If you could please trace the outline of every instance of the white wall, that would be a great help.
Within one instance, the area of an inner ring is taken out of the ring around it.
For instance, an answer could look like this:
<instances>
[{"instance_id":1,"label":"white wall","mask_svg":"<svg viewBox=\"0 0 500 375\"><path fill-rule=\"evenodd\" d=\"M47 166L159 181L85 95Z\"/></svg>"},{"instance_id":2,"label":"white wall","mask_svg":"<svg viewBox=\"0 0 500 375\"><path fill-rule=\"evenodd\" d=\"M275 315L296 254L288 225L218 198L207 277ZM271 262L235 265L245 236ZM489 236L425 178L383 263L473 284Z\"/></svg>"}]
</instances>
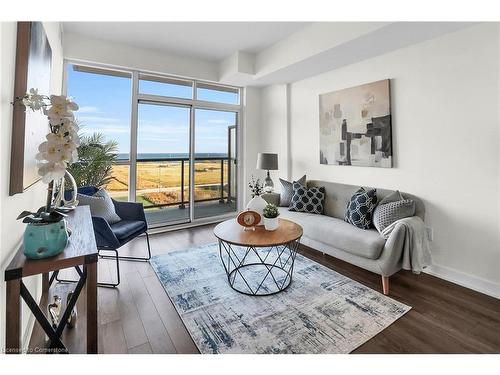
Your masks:
<instances>
[{"instance_id":1,"label":"white wall","mask_svg":"<svg viewBox=\"0 0 500 375\"><path fill-rule=\"evenodd\" d=\"M425 201L427 212L427 225L434 229L433 254L435 272L447 273L447 277L500 297L500 199L499 110L500 97L499 92L499 24L485 24L476 26L291 84L290 90L291 142L288 152L291 159L291 176L296 178L307 172L307 178L401 190L417 195ZM393 129L394 168L388 169L319 165L319 94L379 80L391 78ZM262 119L262 127L273 135L274 144L265 144L268 151L283 150L282 142L275 136L276 129L282 129L284 120L271 115ZM274 95L276 88L264 88L261 113L272 113L277 108L281 108L286 100L280 95Z\"/></svg>"},{"instance_id":2,"label":"white wall","mask_svg":"<svg viewBox=\"0 0 500 375\"><path fill-rule=\"evenodd\" d=\"M278 177L286 179L290 178L289 173L291 170L291 160L288 155L289 144L290 140L289 117L287 102L287 90L288 88L286 84L267 86L261 90L261 139L258 152L278 153L278 161L279 171L270 171L271 176L275 184L275 190L279 190L279 184ZM260 171L261 175L265 172Z\"/></svg>"},{"instance_id":3,"label":"white wall","mask_svg":"<svg viewBox=\"0 0 500 375\"><path fill-rule=\"evenodd\" d=\"M110 42L74 34L64 33L64 58L104 64L116 67L120 67L158 73L190 77L202 80L217 81L219 78L219 67L218 63L197 59L173 55L163 52L144 49L134 47L123 44Z\"/></svg>"},{"instance_id":4,"label":"white wall","mask_svg":"<svg viewBox=\"0 0 500 375\"><path fill-rule=\"evenodd\" d=\"M1 83L0 88L0 122L2 131L0 133L0 219L0 272L2 279L0 290L0 348L4 348L5 332L5 326L9 323L5 321L5 284L3 280L4 271L15 251L19 247L24 229L24 224L15 220L20 211L36 209L45 203L46 185L38 183L31 187L24 193L9 197L8 193L9 188L11 139L12 129L12 108L11 103L13 99L17 26L14 22L2 22L0 28L1 45L0 68ZM43 22L52 50L52 60L51 93L56 94L61 92L63 63L61 35L59 23ZM30 335L31 327L34 321L32 315L28 314L28 308L23 304L22 338L24 347ZM40 296L40 277L34 277L23 280L34 296Z\"/></svg>"},{"instance_id":5,"label":"white wall","mask_svg":"<svg viewBox=\"0 0 500 375\"><path fill-rule=\"evenodd\" d=\"M244 91L244 111L243 128L239 131L243 131L242 157L243 165L239 168L239 172L243 174L243 178L240 178L240 184L239 188L242 192L243 200L242 204L245 206L251 198L248 184L252 175L258 178L260 171L255 170L261 135L260 117L261 109L261 103L260 99L261 95L261 89L254 87L247 87Z\"/></svg>"}]
</instances>

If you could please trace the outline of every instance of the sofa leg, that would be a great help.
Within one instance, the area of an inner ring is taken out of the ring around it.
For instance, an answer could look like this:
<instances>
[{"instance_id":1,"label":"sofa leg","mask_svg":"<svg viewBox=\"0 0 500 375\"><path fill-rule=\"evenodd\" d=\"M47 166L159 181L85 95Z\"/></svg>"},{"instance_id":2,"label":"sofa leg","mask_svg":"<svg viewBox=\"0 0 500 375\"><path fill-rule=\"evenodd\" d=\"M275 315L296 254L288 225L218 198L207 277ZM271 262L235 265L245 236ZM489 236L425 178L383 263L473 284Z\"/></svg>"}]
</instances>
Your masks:
<instances>
[{"instance_id":1,"label":"sofa leg","mask_svg":"<svg viewBox=\"0 0 500 375\"><path fill-rule=\"evenodd\" d=\"M384 295L388 295L389 293L389 277L385 276L382 276L382 281L383 293Z\"/></svg>"}]
</instances>

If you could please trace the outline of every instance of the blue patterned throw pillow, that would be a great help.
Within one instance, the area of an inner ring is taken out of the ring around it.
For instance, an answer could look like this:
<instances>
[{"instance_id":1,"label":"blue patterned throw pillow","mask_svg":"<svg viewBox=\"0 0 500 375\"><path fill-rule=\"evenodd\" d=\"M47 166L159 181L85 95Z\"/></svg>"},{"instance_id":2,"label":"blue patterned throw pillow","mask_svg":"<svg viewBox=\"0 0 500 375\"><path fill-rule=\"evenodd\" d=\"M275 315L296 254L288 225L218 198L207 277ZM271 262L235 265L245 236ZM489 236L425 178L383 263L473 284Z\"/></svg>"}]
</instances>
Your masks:
<instances>
[{"instance_id":1,"label":"blue patterned throw pillow","mask_svg":"<svg viewBox=\"0 0 500 375\"><path fill-rule=\"evenodd\" d=\"M280 196L280 206L285 207L289 207L293 196L294 191L293 190L293 182L297 182L302 185L306 187L306 174L299 179L295 181L291 182L280 178L279 181L280 181L282 186Z\"/></svg>"},{"instance_id":2,"label":"blue patterned throw pillow","mask_svg":"<svg viewBox=\"0 0 500 375\"><path fill-rule=\"evenodd\" d=\"M361 229L369 229L372 224L372 215L377 203L376 189L372 189L367 191L361 187L352 196L347 204L345 215L345 221Z\"/></svg>"},{"instance_id":3,"label":"blue patterned throw pillow","mask_svg":"<svg viewBox=\"0 0 500 375\"><path fill-rule=\"evenodd\" d=\"M318 214L323 214L324 207L325 191L325 187L314 187L308 188L304 186L297 182L293 182L293 195L290 203L289 210L290 211L304 212Z\"/></svg>"}]
</instances>

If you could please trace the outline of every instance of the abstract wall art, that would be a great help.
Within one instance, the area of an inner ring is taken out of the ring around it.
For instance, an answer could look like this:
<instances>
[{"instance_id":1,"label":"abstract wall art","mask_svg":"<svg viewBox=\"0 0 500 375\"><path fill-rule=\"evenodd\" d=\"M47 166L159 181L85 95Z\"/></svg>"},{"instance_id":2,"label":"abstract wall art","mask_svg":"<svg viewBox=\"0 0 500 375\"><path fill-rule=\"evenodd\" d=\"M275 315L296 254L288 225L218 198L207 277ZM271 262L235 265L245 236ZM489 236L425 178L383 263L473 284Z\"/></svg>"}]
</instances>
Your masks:
<instances>
[{"instance_id":1,"label":"abstract wall art","mask_svg":"<svg viewBox=\"0 0 500 375\"><path fill-rule=\"evenodd\" d=\"M21 193L40 179L37 170L35 157L38 152L38 145L44 140L48 130L47 118L39 111L34 112L24 107L20 102L14 105L13 118L9 195ZM17 29L16 61L15 72L14 97L21 97L31 88L37 88L39 93L47 95L50 91L52 52L43 24L39 22L18 22Z\"/></svg>"},{"instance_id":2,"label":"abstract wall art","mask_svg":"<svg viewBox=\"0 0 500 375\"><path fill-rule=\"evenodd\" d=\"M388 79L319 95L320 125L320 164L392 168L392 132L390 98L390 81Z\"/></svg>"}]
</instances>

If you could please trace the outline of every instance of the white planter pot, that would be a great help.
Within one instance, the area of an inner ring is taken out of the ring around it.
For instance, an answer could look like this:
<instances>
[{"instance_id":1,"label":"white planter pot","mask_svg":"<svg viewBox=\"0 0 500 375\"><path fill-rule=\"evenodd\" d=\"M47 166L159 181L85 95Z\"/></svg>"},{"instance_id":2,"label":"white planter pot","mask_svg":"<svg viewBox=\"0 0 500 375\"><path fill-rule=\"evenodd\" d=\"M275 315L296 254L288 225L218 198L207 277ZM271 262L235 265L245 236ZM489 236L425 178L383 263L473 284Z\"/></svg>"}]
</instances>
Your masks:
<instances>
[{"instance_id":1,"label":"white planter pot","mask_svg":"<svg viewBox=\"0 0 500 375\"><path fill-rule=\"evenodd\" d=\"M261 220L260 221L257 225L263 225L263 219L262 221L263 215L263 209L266 207L267 203L261 196L255 196L255 197L251 199L247 205L246 209L251 210L257 212L261 216Z\"/></svg>"},{"instance_id":2,"label":"white planter pot","mask_svg":"<svg viewBox=\"0 0 500 375\"><path fill-rule=\"evenodd\" d=\"M264 216L264 221L265 229L268 231L273 231L277 229L279 225L278 218L265 218Z\"/></svg>"}]
</instances>

